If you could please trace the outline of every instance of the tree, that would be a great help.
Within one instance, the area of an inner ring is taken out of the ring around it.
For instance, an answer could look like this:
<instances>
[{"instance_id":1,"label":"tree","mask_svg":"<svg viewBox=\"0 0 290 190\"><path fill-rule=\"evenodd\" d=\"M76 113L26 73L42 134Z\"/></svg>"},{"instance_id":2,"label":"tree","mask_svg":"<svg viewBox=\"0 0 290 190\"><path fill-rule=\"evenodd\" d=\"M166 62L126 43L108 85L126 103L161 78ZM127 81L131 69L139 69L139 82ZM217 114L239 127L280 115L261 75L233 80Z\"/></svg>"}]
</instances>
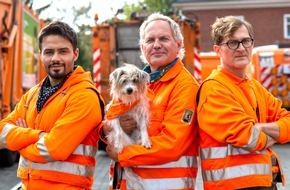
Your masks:
<instances>
[{"instance_id":1,"label":"tree","mask_svg":"<svg viewBox=\"0 0 290 190\"><path fill-rule=\"evenodd\" d=\"M80 50L79 57L77 61L76 62L77 65L81 65L85 70L93 72L93 66L92 62L93 62L92 44L91 27L87 25L81 25L80 27L79 25L78 39L78 46Z\"/></svg>"},{"instance_id":2,"label":"tree","mask_svg":"<svg viewBox=\"0 0 290 190\"><path fill-rule=\"evenodd\" d=\"M171 7L170 0L158 0L160 1L152 0L145 0L141 1L137 1L139 2L136 4L131 4L125 3L124 8L124 13L126 16L126 20L129 20L133 12L140 12L144 11L153 12L159 12L165 15L170 15L171 9Z\"/></svg>"},{"instance_id":3,"label":"tree","mask_svg":"<svg viewBox=\"0 0 290 190\"><path fill-rule=\"evenodd\" d=\"M78 29L78 34L77 32L78 38L78 46L80 50L79 58L78 59L76 63L76 64L80 65L86 70L88 70L92 72L93 68L93 63L92 65L93 60L92 47L92 38L91 33L92 29L90 25L86 24L83 24L82 20L90 18L88 14L89 11L92 7L90 2L87 7L83 6L77 9L73 7L74 16L73 23L76 23ZM79 24L77 24L77 23L81 23Z\"/></svg>"},{"instance_id":4,"label":"tree","mask_svg":"<svg viewBox=\"0 0 290 190\"><path fill-rule=\"evenodd\" d=\"M46 2L45 6L44 4L43 7L38 8L34 10L39 16L41 13L42 12L49 8L51 6L52 0L50 2ZM32 9L34 1L35 0L25 0L24 3L26 5L31 9Z\"/></svg>"}]
</instances>

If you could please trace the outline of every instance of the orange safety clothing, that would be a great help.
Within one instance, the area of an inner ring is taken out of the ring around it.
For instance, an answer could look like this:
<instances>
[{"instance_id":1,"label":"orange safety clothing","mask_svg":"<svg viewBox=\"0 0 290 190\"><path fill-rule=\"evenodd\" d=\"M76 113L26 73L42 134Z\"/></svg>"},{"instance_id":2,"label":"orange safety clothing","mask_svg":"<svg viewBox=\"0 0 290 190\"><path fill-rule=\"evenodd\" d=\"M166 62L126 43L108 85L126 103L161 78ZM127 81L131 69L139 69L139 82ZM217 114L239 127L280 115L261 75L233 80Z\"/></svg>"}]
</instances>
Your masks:
<instances>
[{"instance_id":1,"label":"orange safety clothing","mask_svg":"<svg viewBox=\"0 0 290 190\"><path fill-rule=\"evenodd\" d=\"M127 113L131 110L140 102L139 100L134 102L130 104L124 104L122 101L118 100L112 100L112 102L107 111L106 112L106 119L111 120ZM154 93L149 89L147 91L147 95L151 100L152 98Z\"/></svg>"},{"instance_id":2,"label":"orange safety clothing","mask_svg":"<svg viewBox=\"0 0 290 190\"><path fill-rule=\"evenodd\" d=\"M92 81L90 74L78 66L72 73L60 89L56 92L48 99L39 113L37 113L36 104L41 86L44 81L32 88L23 96L13 112L0 122L0 142L7 148L11 150L19 150L21 155L17 175L18 177L22 178L22 188L32 190L39 189L43 190L82 189L91 189L94 177L94 170L96 162L95 158L97 150L97 144L99 137L96 127L102 120L102 110L101 106L103 102L96 89ZM22 118L26 121L28 128L23 128L15 125L18 118ZM40 132L47 133L41 138L38 137Z\"/></svg>"},{"instance_id":3,"label":"orange safety clothing","mask_svg":"<svg viewBox=\"0 0 290 190\"><path fill-rule=\"evenodd\" d=\"M159 80L148 85L149 88L155 93L151 103L150 120L148 132L152 143L152 148L148 149L140 145L134 145L126 147L123 150L118 156L119 163L121 167L133 167L134 172L143 179L145 189L194 189L197 172L197 167L198 145L196 140L197 136L197 128L195 128L196 117L195 113L196 109L196 104L195 99L199 84L184 67L182 62L179 59L176 64L165 73ZM134 182L129 179L126 180L123 174L121 182L120 189L131 189L135 187ZM115 163L112 162L110 168L111 181L110 182L110 188L112 188Z\"/></svg>"},{"instance_id":4,"label":"orange safety clothing","mask_svg":"<svg viewBox=\"0 0 290 190\"><path fill-rule=\"evenodd\" d=\"M119 117L124 114L128 112L134 108L140 101L136 101L131 104L126 105L126 103L125 105L122 101L114 100L113 100L112 104L111 104L106 113L106 119L112 120L113 119Z\"/></svg>"},{"instance_id":5,"label":"orange safety clothing","mask_svg":"<svg viewBox=\"0 0 290 190\"><path fill-rule=\"evenodd\" d=\"M203 182L205 190L220 189L234 189L263 186L268 188L272 183L272 172L277 173L280 167L280 172L278 178L284 178L279 164L272 164L271 159L277 161L274 152L269 148L265 149L267 139L266 134L255 127L256 123L276 122L280 129L280 137L276 140L282 144L290 140L289 132L290 130L290 112L281 108L281 101L276 98L272 95L255 79L241 79L228 71L220 67L211 74L202 84L199 91L197 112L198 118L200 145L200 154Z\"/></svg>"}]
</instances>

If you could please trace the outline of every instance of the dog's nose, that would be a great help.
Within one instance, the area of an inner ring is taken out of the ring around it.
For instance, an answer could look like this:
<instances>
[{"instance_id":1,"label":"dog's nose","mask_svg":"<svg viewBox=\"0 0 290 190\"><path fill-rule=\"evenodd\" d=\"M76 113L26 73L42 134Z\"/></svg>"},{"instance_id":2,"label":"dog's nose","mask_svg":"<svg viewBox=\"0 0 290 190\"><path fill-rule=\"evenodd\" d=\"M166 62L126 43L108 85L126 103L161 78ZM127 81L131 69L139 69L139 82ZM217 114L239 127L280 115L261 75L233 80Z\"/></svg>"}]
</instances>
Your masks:
<instances>
[{"instance_id":1,"label":"dog's nose","mask_svg":"<svg viewBox=\"0 0 290 190\"><path fill-rule=\"evenodd\" d=\"M132 94L133 90L132 88L128 88L127 90L127 94Z\"/></svg>"}]
</instances>

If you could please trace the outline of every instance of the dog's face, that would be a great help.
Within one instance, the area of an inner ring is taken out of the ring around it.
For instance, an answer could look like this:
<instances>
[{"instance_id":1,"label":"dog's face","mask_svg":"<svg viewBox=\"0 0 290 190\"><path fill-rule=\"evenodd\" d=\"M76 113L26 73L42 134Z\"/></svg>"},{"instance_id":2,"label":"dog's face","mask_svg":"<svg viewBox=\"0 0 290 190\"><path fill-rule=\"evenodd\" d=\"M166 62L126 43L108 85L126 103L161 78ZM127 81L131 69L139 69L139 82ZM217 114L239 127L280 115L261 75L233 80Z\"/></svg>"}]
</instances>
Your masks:
<instances>
[{"instance_id":1,"label":"dog's face","mask_svg":"<svg viewBox=\"0 0 290 190\"><path fill-rule=\"evenodd\" d=\"M137 67L135 65L129 64L125 64L125 65L114 70L110 75L110 79L111 89L110 93L112 97L112 98L121 100L122 101L126 104L132 103L137 100L141 98L139 97L146 96L147 90L147 85L149 81L149 76L146 72L141 70Z\"/></svg>"}]
</instances>

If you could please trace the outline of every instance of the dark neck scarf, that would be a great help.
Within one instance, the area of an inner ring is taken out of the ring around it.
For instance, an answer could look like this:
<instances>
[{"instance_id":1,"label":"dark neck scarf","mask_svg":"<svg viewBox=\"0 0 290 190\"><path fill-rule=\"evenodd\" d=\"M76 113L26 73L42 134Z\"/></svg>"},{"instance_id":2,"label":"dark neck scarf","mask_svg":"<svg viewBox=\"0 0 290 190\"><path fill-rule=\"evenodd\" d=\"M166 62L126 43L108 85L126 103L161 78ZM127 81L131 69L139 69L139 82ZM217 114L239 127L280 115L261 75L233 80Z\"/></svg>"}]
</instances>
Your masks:
<instances>
[{"instance_id":1,"label":"dark neck scarf","mask_svg":"<svg viewBox=\"0 0 290 190\"><path fill-rule=\"evenodd\" d=\"M148 73L149 73L150 77L150 83L152 83L158 81L169 69L175 65L178 59L179 58L175 58L175 60L169 64L162 68L152 73L151 72L150 66L148 65L145 66L143 70Z\"/></svg>"},{"instance_id":2,"label":"dark neck scarf","mask_svg":"<svg viewBox=\"0 0 290 190\"><path fill-rule=\"evenodd\" d=\"M66 76L60 83L54 86L51 86L49 79L49 77L47 76L44 81L41 87L40 91L38 95L38 98L36 104L38 114L39 113L48 99L58 90L61 88L67 79L71 74L73 72L71 72L66 75ZM75 65L74 70L76 67Z\"/></svg>"}]
</instances>

